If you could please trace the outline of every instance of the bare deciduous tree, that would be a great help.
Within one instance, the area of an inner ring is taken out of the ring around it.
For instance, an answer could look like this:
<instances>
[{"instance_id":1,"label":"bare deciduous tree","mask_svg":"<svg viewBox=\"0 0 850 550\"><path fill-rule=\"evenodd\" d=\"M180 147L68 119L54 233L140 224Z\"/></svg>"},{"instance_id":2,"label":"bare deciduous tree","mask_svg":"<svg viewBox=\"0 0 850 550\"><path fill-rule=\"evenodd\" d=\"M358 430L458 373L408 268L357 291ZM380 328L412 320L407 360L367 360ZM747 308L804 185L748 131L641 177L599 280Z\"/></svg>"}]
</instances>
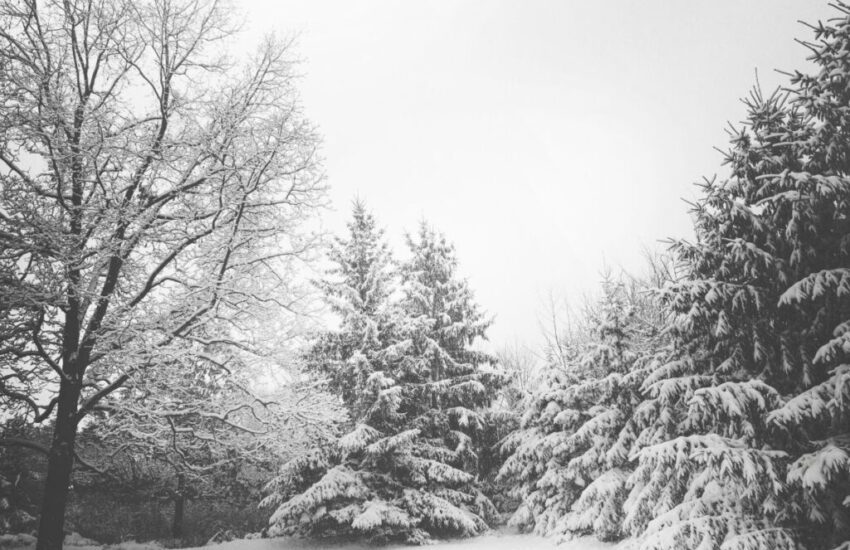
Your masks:
<instances>
[{"instance_id":1,"label":"bare deciduous tree","mask_svg":"<svg viewBox=\"0 0 850 550\"><path fill-rule=\"evenodd\" d=\"M0 395L4 408L55 423L39 530L38 550L61 548L65 506L75 452L75 438L82 419L106 403L106 398L125 384L190 353L212 365L226 348L251 348L249 334L259 315L268 321L275 310L288 307L286 267L312 244L295 230L322 197L322 179L316 159L317 136L298 108L286 43L268 40L247 63L236 65L215 54L229 34L228 13L214 0L45 0L1 0L0 5L0 281Z\"/></svg>"},{"instance_id":2,"label":"bare deciduous tree","mask_svg":"<svg viewBox=\"0 0 850 550\"><path fill-rule=\"evenodd\" d=\"M559 299L551 289L545 297L544 312L538 319L538 323L543 340L543 346L541 354L543 363L548 366L562 370L567 370L578 352L578 347L585 331L583 324L584 320L570 304L564 299Z\"/></svg>"},{"instance_id":3,"label":"bare deciduous tree","mask_svg":"<svg viewBox=\"0 0 850 550\"><path fill-rule=\"evenodd\" d=\"M291 381L265 388L256 365L246 364L254 357L237 350L222 349L213 361L205 358L210 351L175 357L173 363L161 363L146 371L144 379L132 379L103 402L103 410L96 413L99 418L90 430L107 450L96 457L85 457L108 476L127 481L122 471L127 463L147 463L159 467L159 491L174 500L172 536L181 537L185 502L192 497L229 497L241 485L239 473L252 469L265 470L270 474L278 464L336 434L336 426L345 419L344 407L339 399L317 388L316 381Z\"/></svg>"},{"instance_id":4,"label":"bare deciduous tree","mask_svg":"<svg viewBox=\"0 0 850 550\"><path fill-rule=\"evenodd\" d=\"M515 408L540 385L542 374L542 363L532 350L526 346L516 341L511 344L505 344L496 354L498 363L504 369L509 381L503 392L509 408Z\"/></svg>"}]
</instances>

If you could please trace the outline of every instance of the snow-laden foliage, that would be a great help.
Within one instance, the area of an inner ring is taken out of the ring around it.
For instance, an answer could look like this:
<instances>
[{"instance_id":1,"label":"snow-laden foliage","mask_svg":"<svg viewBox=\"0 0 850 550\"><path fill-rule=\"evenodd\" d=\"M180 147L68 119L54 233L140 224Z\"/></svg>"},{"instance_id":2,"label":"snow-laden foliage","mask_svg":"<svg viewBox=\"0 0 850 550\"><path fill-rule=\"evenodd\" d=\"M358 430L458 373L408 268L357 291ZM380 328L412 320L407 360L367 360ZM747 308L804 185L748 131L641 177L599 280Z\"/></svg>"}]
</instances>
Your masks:
<instances>
[{"instance_id":1,"label":"snow-laden foliage","mask_svg":"<svg viewBox=\"0 0 850 550\"><path fill-rule=\"evenodd\" d=\"M140 386L175 355L221 365L233 349L259 354L265 344L254 330L260 322L270 325L290 319L307 297L297 283L314 249L313 216L324 200L324 179L317 150L320 139L301 109L290 43L268 38L253 51L237 57L224 55L236 26L226 3L193 1L25 2L13 0L0 4L0 342L0 412L52 427L39 524L39 548L60 549L77 447L77 434L98 421L121 389Z\"/></svg>"},{"instance_id":2,"label":"snow-laden foliage","mask_svg":"<svg viewBox=\"0 0 850 550\"><path fill-rule=\"evenodd\" d=\"M378 227L373 216L359 200L353 204L352 218L347 225L348 235L345 239L339 238L330 246L329 256L332 266L328 271L325 279L317 283L332 312L338 316L341 322L338 328L318 334L306 356L306 367L328 378L330 389L341 396L354 416L358 416L369 403L368 398L364 401L369 376L380 367L380 352L390 342L393 317L389 298L395 286L394 275L391 269L392 260L383 230Z\"/></svg>"},{"instance_id":3,"label":"snow-laden foliage","mask_svg":"<svg viewBox=\"0 0 850 550\"><path fill-rule=\"evenodd\" d=\"M132 483L126 471L127 465L147 465L148 470L164 472L152 477L148 491L160 498L163 493L171 495L177 503L189 498L215 498L254 497L255 488L245 484L235 473L248 467L270 472L282 461L336 435L346 415L338 398L305 382L292 382L271 388L258 388L254 382L263 371L238 354L218 352L228 360L215 363L192 357L161 357L162 365L148 369L145 379L131 381L102 402L103 411L97 413L98 422L88 427L84 433L108 450L89 460L108 476L111 484ZM276 363L271 368L282 368Z\"/></svg>"},{"instance_id":4,"label":"snow-laden foliage","mask_svg":"<svg viewBox=\"0 0 850 550\"><path fill-rule=\"evenodd\" d=\"M686 278L667 285L658 293L671 314L675 353L643 382L644 401L635 409L636 434L628 454L638 465L625 484L630 492L625 502L624 533L636 536L635 546L646 549L699 548L832 548L850 537L848 458L850 439L848 344L850 301L850 178L846 177L850 136L846 131L850 93L850 8L838 3L841 18L815 28L817 44L809 44L817 70L813 75L794 74L788 91L766 96L756 89L746 102L750 112L743 127L734 131L726 161L731 172L727 179L706 181L694 210L696 242L676 242L673 249L689 273Z\"/></svg>"},{"instance_id":5,"label":"snow-laden foliage","mask_svg":"<svg viewBox=\"0 0 850 550\"><path fill-rule=\"evenodd\" d=\"M513 525L543 534L593 533L604 540L620 538L628 470L628 437L633 409L639 402L639 389L654 360L653 351L658 344L664 317L647 293L646 283L624 278L619 282L606 277L599 302L586 310L588 334L579 335L575 344L562 347L573 351L563 356L557 368L551 368L548 382L535 395L519 429L504 440L503 449L510 454L500 472L500 480L513 483L520 504L510 520Z\"/></svg>"},{"instance_id":6,"label":"snow-laden foliage","mask_svg":"<svg viewBox=\"0 0 850 550\"><path fill-rule=\"evenodd\" d=\"M479 478L480 458L490 423L484 409L502 380L490 357L474 348L475 339L484 337L489 322L480 312L466 283L457 277L454 251L444 238L423 224L417 239L409 239L411 258L401 266L400 302L392 307L339 307L343 330L353 334L361 327L379 326L383 315L392 316L385 331L368 329L378 338L356 340L362 351L355 352L364 367L348 384L357 384L353 412L357 425L333 445L288 462L268 487L269 495L262 503L274 509L270 533L327 537L342 536L378 541L401 540L413 543L426 543L434 537L468 536L482 533L494 519L495 508L482 490ZM359 272L374 273L383 256L374 253ZM337 349L328 354L328 370L342 366ZM312 359L320 362L328 348L313 347ZM361 295L346 293L346 299L361 305ZM342 265L347 256L338 254L335 261ZM334 287L328 287L329 294L339 296Z\"/></svg>"},{"instance_id":7,"label":"snow-laden foliage","mask_svg":"<svg viewBox=\"0 0 850 550\"><path fill-rule=\"evenodd\" d=\"M733 130L726 180L707 180L693 210L696 240L674 242L672 250L684 276L669 279L655 294L669 324L664 337L618 365L623 349L598 336L597 358L584 359L595 347L585 341L565 364L574 366L537 395L523 421L523 429L506 440L505 447L512 452L501 474L515 480L522 502L512 521L544 533L594 533L603 538L632 537L632 546L643 549L708 548L736 549L841 547L850 536L850 201L848 110L850 99L850 7L839 3L840 18L814 28L818 43L808 45L818 69L813 75L794 74L788 90L766 96L756 89L746 102L750 112L743 128Z\"/></svg>"}]
</instances>

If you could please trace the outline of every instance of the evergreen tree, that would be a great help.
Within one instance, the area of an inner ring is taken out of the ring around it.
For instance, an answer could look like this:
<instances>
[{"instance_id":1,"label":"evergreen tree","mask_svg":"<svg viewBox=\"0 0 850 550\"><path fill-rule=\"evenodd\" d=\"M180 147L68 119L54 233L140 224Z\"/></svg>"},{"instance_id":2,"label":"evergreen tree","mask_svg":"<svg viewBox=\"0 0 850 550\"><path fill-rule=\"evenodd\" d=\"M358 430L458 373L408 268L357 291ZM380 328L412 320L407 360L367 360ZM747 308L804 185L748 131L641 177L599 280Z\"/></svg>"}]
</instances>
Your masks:
<instances>
[{"instance_id":1,"label":"evergreen tree","mask_svg":"<svg viewBox=\"0 0 850 550\"><path fill-rule=\"evenodd\" d=\"M702 199L694 206L696 242L676 242L674 249L690 270L687 279L667 286L661 295L675 317L673 331L676 353L647 377L642 387L647 399L634 412L640 428L629 453L638 464L627 485L632 489L625 505L624 530L637 536L640 548L833 548L850 538L850 445L848 351L850 316L850 183L848 176L848 109L850 98L850 8L840 3L841 19L815 28L818 44L808 44L819 70L813 75L794 74L790 91L765 96L756 90L747 101L749 113L745 126L734 132L726 161L731 169L729 179L704 183Z\"/></svg>"},{"instance_id":2,"label":"evergreen tree","mask_svg":"<svg viewBox=\"0 0 850 550\"><path fill-rule=\"evenodd\" d=\"M640 387L645 378L668 352L665 332L666 314L652 294L663 276L654 263L652 278L646 281L632 279L613 288L606 281L605 296L601 309L601 319L594 324L594 334L598 341L590 347L584 361L597 366L598 377L577 385L573 390L575 400L591 404L586 420L575 429L573 444L580 452L566 465L565 475L580 482L582 490L557 530L559 534L570 535L592 533L602 540L616 540L623 537L622 526L627 492L626 480L634 467L628 456L629 446L636 436L635 408L641 401Z\"/></svg>"},{"instance_id":3,"label":"evergreen tree","mask_svg":"<svg viewBox=\"0 0 850 550\"><path fill-rule=\"evenodd\" d=\"M646 284L630 279L616 281L606 275L598 302L586 310L582 325L587 327L588 334L579 337L573 353L567 359L567 370L551 368L548 387L537 394L523 420L523 427L505 441L505 449L512 452L500 473L501 478L513 480L521 503L511 520L513 524L545 535L594 532L601 539L615 539L621 537L620 528L628 466L623 446L628 442L619 437L630 420L634 406L638 403L638 388L658 345L663 316L653 301L646 295Z\"/></svg>"},{"instance_id":4,"label":"evergreen tree","mask_svg":"<svg viewBox=\"0 0 850 550\"><path fill-rule=\"evenodd\" d=\"M372 214L368 212L364 203L358 200L353 205L352 219L347 225L349 235L346 239L337 238L330 248L329 259L332 263L325 280L320 281L318 285L331 310L340 320L339 327L319 334L305 356L307 368L326 377L329 382L329 389L341 396L355 418L359 417L369 403L363 401L369 375L379 368L381 352L391 340L393 314L390 299L395 283L390 252L384 236L384 231L378 227Z\"/></svg>"},{"instance_id":5,"label":"evergreen tree","mask_svg":"<svg viewBox=\"0 0 850 550\"><path fill-rule=\"evenodd\" d=\"M502 375L493 367L496 359L472 346L477 339L484 339L491 321L484 316L475 302L467 282L456 276L457 262L453 246L423 222L420 227L418 241L408 236L411 257L401 268L403 297L401 307L405 315L402 340L392 350L399 358L394 367L395 375L399 382L407 385L412 397L406 411L419 418L435 410L477 430L485 425L478 410L489 404L495 388L502 383Z\"/></svg>"},{"instance_id":6,"label":"evergreen tree","mask_svg":"<svg viewBox=\"0 0 850 550\"><path fill-rule=\"evenodd\" d=\"M423 224L418 240L408 239L412 258L402 266L402 296L391 345L375 351L363 392L363 403L369 403L353 430L329 448L315 451L288 463L269 487L270 494L263 503L276 509L271 519L271 533L364 538L375 541L402 540L419 544L434 537L475 535L484 531L495 510L477 482L478 440L485 424L479 408L487 404L489 390L498 382L498 375L489 367L490 357L472 348L475 340L484 336L488 323L478 308L466 283L457 277L454 250L443 238Z\"/></svg>"}]
</instances>

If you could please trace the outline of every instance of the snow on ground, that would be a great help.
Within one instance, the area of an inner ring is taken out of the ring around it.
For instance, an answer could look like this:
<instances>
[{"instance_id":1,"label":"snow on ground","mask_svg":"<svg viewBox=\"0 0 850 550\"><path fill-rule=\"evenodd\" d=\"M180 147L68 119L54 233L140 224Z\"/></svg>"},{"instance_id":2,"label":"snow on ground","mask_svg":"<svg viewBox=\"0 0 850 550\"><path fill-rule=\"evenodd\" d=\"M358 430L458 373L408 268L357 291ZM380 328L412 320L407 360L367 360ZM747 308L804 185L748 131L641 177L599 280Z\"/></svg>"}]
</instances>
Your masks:
<instances>
[{"instance_id":1,"label":"snow on ground","mask_svg":"<svg viewBox=\"0 0 850 550\"><path fill-rule=\"evenodd\" d=\"M523 534L494 533L488 535L467 539L443 542L424 548L433 548L437 550L614 550L615 544L603 543L591 538L579 539L556 545L554 540ZM363 544L332 543L284 538L262 539L238 540L220 544L202 547L205 550L364 550L376 547ZM102 546L79 537L66 540L64 548L68 550L163 550L163 547L155 543L124 543L117 545ZM35 538L26 535L10 536L0 535L0 547L4 550L32 550L35 546ZM384 550L410 550L415 547L400 545L380 547Z\"/></svg>"},{"instance_id":2,"label":"snow on ground","mask_svg":"<svg viewBox=\"0 0 850 550\"><path fill-rule=\"evenodd\" d=\"M438 543L427 547L437 550L604 550L613 549L615 545L602 543L593 539L582 539L566 542L561 545L556 545L554 539L547 539L531 535L517 534L502 534L497 533L478 537ZM376 547L363 544L323 544L319 542L288 539L256 539L233 541L204 549L214 548L218 550L364 550ZM414 547L403 545L382 546L383 550L409 550Z\"/></svg>"}]
</instances>

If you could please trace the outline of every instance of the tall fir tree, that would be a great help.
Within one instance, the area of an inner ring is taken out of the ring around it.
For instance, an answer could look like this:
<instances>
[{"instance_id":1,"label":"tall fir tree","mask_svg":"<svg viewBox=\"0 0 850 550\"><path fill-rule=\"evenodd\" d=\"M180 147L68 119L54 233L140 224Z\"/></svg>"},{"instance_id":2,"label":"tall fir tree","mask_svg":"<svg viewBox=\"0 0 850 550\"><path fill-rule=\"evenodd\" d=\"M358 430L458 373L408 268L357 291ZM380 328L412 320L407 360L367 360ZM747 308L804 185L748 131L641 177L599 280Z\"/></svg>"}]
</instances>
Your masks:
<instances>
[{"instance_id":1,"label":"tall fir tree","mask_svg":"<svg viewBox=\"0 0 850 550\"><path fill-rule=\"evenodd\" d=\"M495 368L495 358L473 346L477 339L486 339L486 331L491 323L476 304L467 282L457 276L457 261L454 248L444 237L422 222L417 239L407 236L411 257L401 268L403 298L401 307L405 315L404 337L394 348L400 359L395 366L395 373L399 381L407 384L415 399L410 400L411 413L421 417L431 411L448 411L450 416L465 419L461 423L477 426L484 424L477 410L489 404L493 388L502 382L502 376Z\"/></svg>"},{"instance_id":2,"label":"tall fir tree","mask_svg":"<svg viewBox=\"0 0 850 550\"><path fill-rule=\"evenodd\" d=\"M592 404L587 417L576 427L571 443L578 453L566 466L565 475L581 483L581 492L558 527L558 534L568 537L591 534L602 540L617 540L623 537L622 525L627 493L627 480L634 467L628 456L629 446L636 435L634 412L641 401L641 385L645 378L669 352L666 332L668 316L653 294L662 280L670 277L665 258L654 258L650 276L643 280L628 277L613 288L607 281L599 320L593 324L595 340L583 360L597 366L597 377L577 385L571 391L577 401Z\"/></svg>"},{"instance_id":3,"label":"tall fir tree","mask_svg":"<svg viewBox=\"0 0 850 550\"><path fill-rule=\"evenodd\" d=\"M817 43L808 45L818 72L793 75L790 90L766 96L756 89L746 101L749 113L743 129L733 131L731 148L725 158L731 170L728 179L707 181L694 209L696 242L676 242L675 251L691 272L685 280L668 286L661 295L675 317L673 328L676 352L642 383L646 398L634 411L639 427L629 454L638 463L627 484L631 490L625 505L624 531L637 536L635 546L645 549L689 547L735 549L846 548L850 533L850 372L848 368L850 313L850 136L848 132L850 97L850 7L839 3L840 19L814 27Z\"/></svg>"},{"instance_id":4,"label":"tall fir tree","mask_svg":"<svg viewBox=\"0 0 850 550\"><path fill-rule=\"evenodd\" d=\"M384 233L362 201L358 200L353 203L352 218L347 224L348 238L337 238L330 248L328 256L332 265L327 271L325 279L317 283L331 310L339 319L339 327L318 334L305 357L306 368L327 378L329 389L341 396L354 418L361 416L370 402L364 400L369 376L376 370L381 370L381 352L392 340L394 312L390 298L396 286L393 262Z\"/></svg>"},{"instance_id":5,"label":"tall fir tree","mask_svg":"<svg viewBox=\"0 0 850 550\"><path fill-rule=\"evenodd\" d=\"M493 505L481 490L477 473L480 436L485 424L479 409L487 403L490 388L500 380L488 356L474 349L475 340L484 336L488 323L475 303L468 285L457 277L455 252L445 239L423 224L418 240L408 239L412 258L401 267L402 289L392 344L374 352L363 392L363 403L369 403L353 430L328 449L318 450L288 463L271 483L264 504L276 508L270 521L272 534L297 534L316 537L341 536L379 541L401 540L422 544L436 537L476 535L484 531L495 513Z\"/></svg>"},{"instance_id":6,"label":"tall fir tree","mask_svg":"<svg viewBox=\"0 0 850 550\"><path fill-rule=\"evenodd\" d=\"M664 316L647 292L647 283L628 277L616 281L606 274L599 300L584 311L580 324L588 333L579 334L565 365L550 369L548 384L536 394L523 419L522 427L504 441L504 448L510 455L500 471L500 479L514 482L520 504L510 521L514 525L544 535L570 536L574 533L592 533L602 540L620 539L628 462L623 448L628 442L621 437L639 400L639 386L661 345Z\"/></svg>"}]
</instances>

